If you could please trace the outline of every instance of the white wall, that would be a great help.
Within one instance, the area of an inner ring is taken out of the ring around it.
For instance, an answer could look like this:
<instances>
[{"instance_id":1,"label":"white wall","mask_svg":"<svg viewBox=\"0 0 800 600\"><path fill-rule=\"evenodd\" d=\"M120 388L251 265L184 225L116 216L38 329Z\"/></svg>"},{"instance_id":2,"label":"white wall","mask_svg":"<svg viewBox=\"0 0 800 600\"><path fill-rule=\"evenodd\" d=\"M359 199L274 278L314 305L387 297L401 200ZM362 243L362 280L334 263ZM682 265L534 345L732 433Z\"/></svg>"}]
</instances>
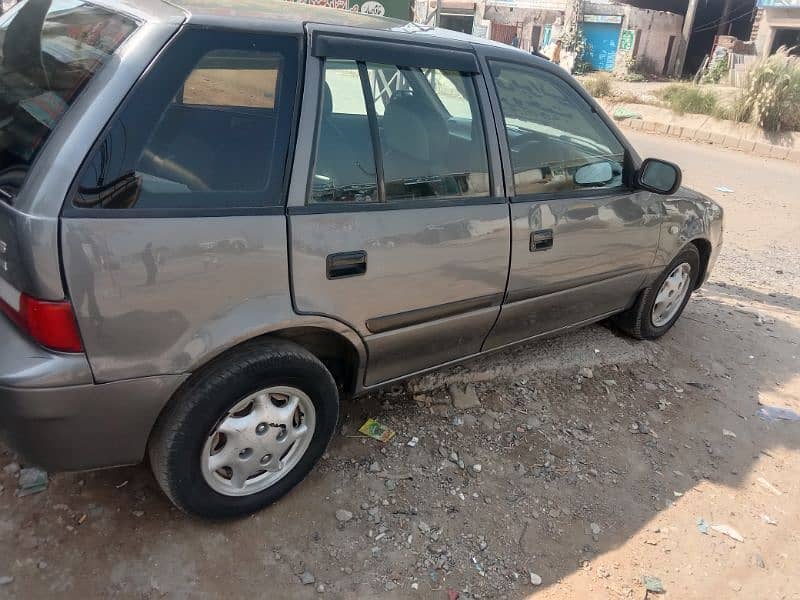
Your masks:
<instances>
[{"instance_id":1,"label":"white wall","mask_svg":"<svg viewBox=\"0 0 800 600\"><path fill-rule=\"evenodd\" d=\"M764 55L768 54L773 43L776 28L800 28L800 9L794 8L765 7L762 12L761 19L755 41L756 50L759 55Z\"/></svg>"},{"instance_id":2,"label":"white wall","mask_svg":"<svg viewBox=\"0 0 800 600\"><path fill-rule=\"evenodd\" d=\"M498 2L478 0L476 4L475 23L482 23L491 22L508 25L521 25L520 37L521 48L530 51L530 41L534 26L542 27L548 24L553 24L559 20L563 21L563 14L568 0L524 0L516 2L513 7L507 2Z\"/></svg>"},{"instance_id":3,"label":"white wall","mask_svg":"<svg viewBox=\"0 0 800 600\"><path fill-rule=\"evenodd\" d=\"M637 63L644 61L645 63L652 66L655 73L661 74L667 52L670 36L675 36L670 63L667 67L668 74L674 62L683 23L683 16L668 12L630 7L623 22L624 29L638 30L639 41L636 55ZM621 60L626 60L621 52L618 56L618 67Z\"/></svg>"}]
</instances>

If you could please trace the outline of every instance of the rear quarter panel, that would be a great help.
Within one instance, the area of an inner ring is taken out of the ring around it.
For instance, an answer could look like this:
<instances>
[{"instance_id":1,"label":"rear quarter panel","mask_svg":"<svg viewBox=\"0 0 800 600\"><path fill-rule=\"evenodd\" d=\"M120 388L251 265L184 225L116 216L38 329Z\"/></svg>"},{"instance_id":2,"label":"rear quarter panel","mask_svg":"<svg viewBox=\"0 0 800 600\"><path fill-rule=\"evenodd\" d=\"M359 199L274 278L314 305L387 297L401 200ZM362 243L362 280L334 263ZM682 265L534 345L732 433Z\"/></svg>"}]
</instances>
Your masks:
<instances>
[{"instance_id":1,"label":"rear quarter panel","mask_svg":"<svg viewBox=\"0 0 800 600\"><path fill-rule=\"evenodd\" d=\"M62 249L66 282L95 379L100 382L153 375L189 372L232 346L295 320L290 298L285 217L281 215L139 219L114 218L104 219L63 218L62 223Z\"/></svg>"},{"instance_id":2,"label":"rear quarter panel","mask_svg":"<svg viewBox=\"0 0 800 600\"><path fill-rule=\"evenodd\" d=\"M106 66L92 79L73 105L64 115L29 171L25 184L15 200L14 210L0 206L1 233L9 239L1 238L7 245L17 249L14 258L24 271L7 278L19 289L41 299L59 300L64 297L58 251L58 218L75 176L92 145L134 83L178 27L181 19L176 16L171 22L144 22L134 35L122 45Z\"/></svg>"}]
</instances>

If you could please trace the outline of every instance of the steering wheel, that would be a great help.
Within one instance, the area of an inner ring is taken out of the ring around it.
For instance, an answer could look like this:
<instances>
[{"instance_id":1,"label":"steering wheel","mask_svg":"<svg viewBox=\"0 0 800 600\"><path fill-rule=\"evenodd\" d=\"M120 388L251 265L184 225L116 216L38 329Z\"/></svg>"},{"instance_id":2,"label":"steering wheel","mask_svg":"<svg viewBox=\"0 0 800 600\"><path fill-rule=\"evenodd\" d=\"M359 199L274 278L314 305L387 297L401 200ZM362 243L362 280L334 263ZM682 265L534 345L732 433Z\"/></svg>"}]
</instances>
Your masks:
<instances>
[{"instance_id":1,"label":"steering wheel","mask_svg":"<svg viewBox=\"0 0 800 600\"><path fill-rule=\"evenodd\" d=\"M0 171L0 200L10 200L21 188L27 174L29 168L22 166L13 166Z\"/></svg>"},{"instance_id":2,"label":"steering wheel","mask_svg":"<svg viewBox=\"0 0 800 600\"><path fill-rule=\"evenodd\" d=\"M155 175L160 174L164 174L174 181L184 184L192 191L211 191L212 188L200 177L194 173L170 159L154 154L150 149L145 149L142 154L139 160L139 164L144 172Z\"/></svg>"}]
</instances>

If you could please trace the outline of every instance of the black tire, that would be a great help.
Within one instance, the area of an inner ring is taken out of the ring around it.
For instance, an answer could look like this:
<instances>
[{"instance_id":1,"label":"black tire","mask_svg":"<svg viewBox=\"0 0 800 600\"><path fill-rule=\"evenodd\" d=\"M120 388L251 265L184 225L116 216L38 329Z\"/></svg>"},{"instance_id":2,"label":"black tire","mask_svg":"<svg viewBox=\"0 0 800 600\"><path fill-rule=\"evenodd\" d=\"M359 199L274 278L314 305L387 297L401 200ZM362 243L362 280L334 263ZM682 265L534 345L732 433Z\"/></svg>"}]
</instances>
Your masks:
<instances>
[{"instance_id":1,"label":"black tire","mask_svg":"<svg viewBox=\"0 0 800 600\"><path fill-rule=\"evenodd\" d=\"M336 384L330 373L316 357L296 344L281 340L270 340L246 344L195 374L179 390L159 417L150 438L149 455L151 469L162 490L177 507L190 514L215 519L243 516L256 511L278 500L304 479L323 454L336 428L339 400ZM247 496L229 496L213 490L206 481L201 470L201 456L210 432L231 407L252 393L271 386L292 386L304 392L312 401L316 414L316 426L308 448L293 469L267 489Z\"/></svg>"},{"instance_id":2,"label":"black tire","mask_svg":"<svg viewBox=\"0 0 800 600\"><path fill-rule=\"evenodd\" d=\"M647 288L641 292L634 306L614 318L613 323L620 329L629 335L637 339L655 339L665 334L675 323L679 319L695 288L700 274L700 256L698 250L693 244L689 244L675 257L656 280ZM688 263L691 268L691 281L687 292L678 310L668 322L660 326L654 326L652 319L652 312L657 294L665 280L674 269L682 263Z\"/></svg>"}]
</instances>

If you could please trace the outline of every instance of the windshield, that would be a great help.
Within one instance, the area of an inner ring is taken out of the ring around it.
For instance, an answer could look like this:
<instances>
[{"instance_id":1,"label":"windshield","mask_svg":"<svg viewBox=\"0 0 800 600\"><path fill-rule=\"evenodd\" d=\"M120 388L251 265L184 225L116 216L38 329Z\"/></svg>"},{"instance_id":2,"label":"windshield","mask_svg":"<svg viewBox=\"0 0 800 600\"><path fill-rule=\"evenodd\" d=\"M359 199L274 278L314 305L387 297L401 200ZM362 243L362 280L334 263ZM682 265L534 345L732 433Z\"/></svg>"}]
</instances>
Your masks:
<instances>
[{"instance_id":1,"label":"windshield","mask_svg":"<svg viewBox=\"0 0 800 600\"><path fill-rule=\"evenodd\" d=\"M136 27L136 23L124 16L80 0L25 0L0 17L0 200L10 200L20 188L30 166L67 109L72 105L86 85Z\"/></svg>"}]
</instances>

